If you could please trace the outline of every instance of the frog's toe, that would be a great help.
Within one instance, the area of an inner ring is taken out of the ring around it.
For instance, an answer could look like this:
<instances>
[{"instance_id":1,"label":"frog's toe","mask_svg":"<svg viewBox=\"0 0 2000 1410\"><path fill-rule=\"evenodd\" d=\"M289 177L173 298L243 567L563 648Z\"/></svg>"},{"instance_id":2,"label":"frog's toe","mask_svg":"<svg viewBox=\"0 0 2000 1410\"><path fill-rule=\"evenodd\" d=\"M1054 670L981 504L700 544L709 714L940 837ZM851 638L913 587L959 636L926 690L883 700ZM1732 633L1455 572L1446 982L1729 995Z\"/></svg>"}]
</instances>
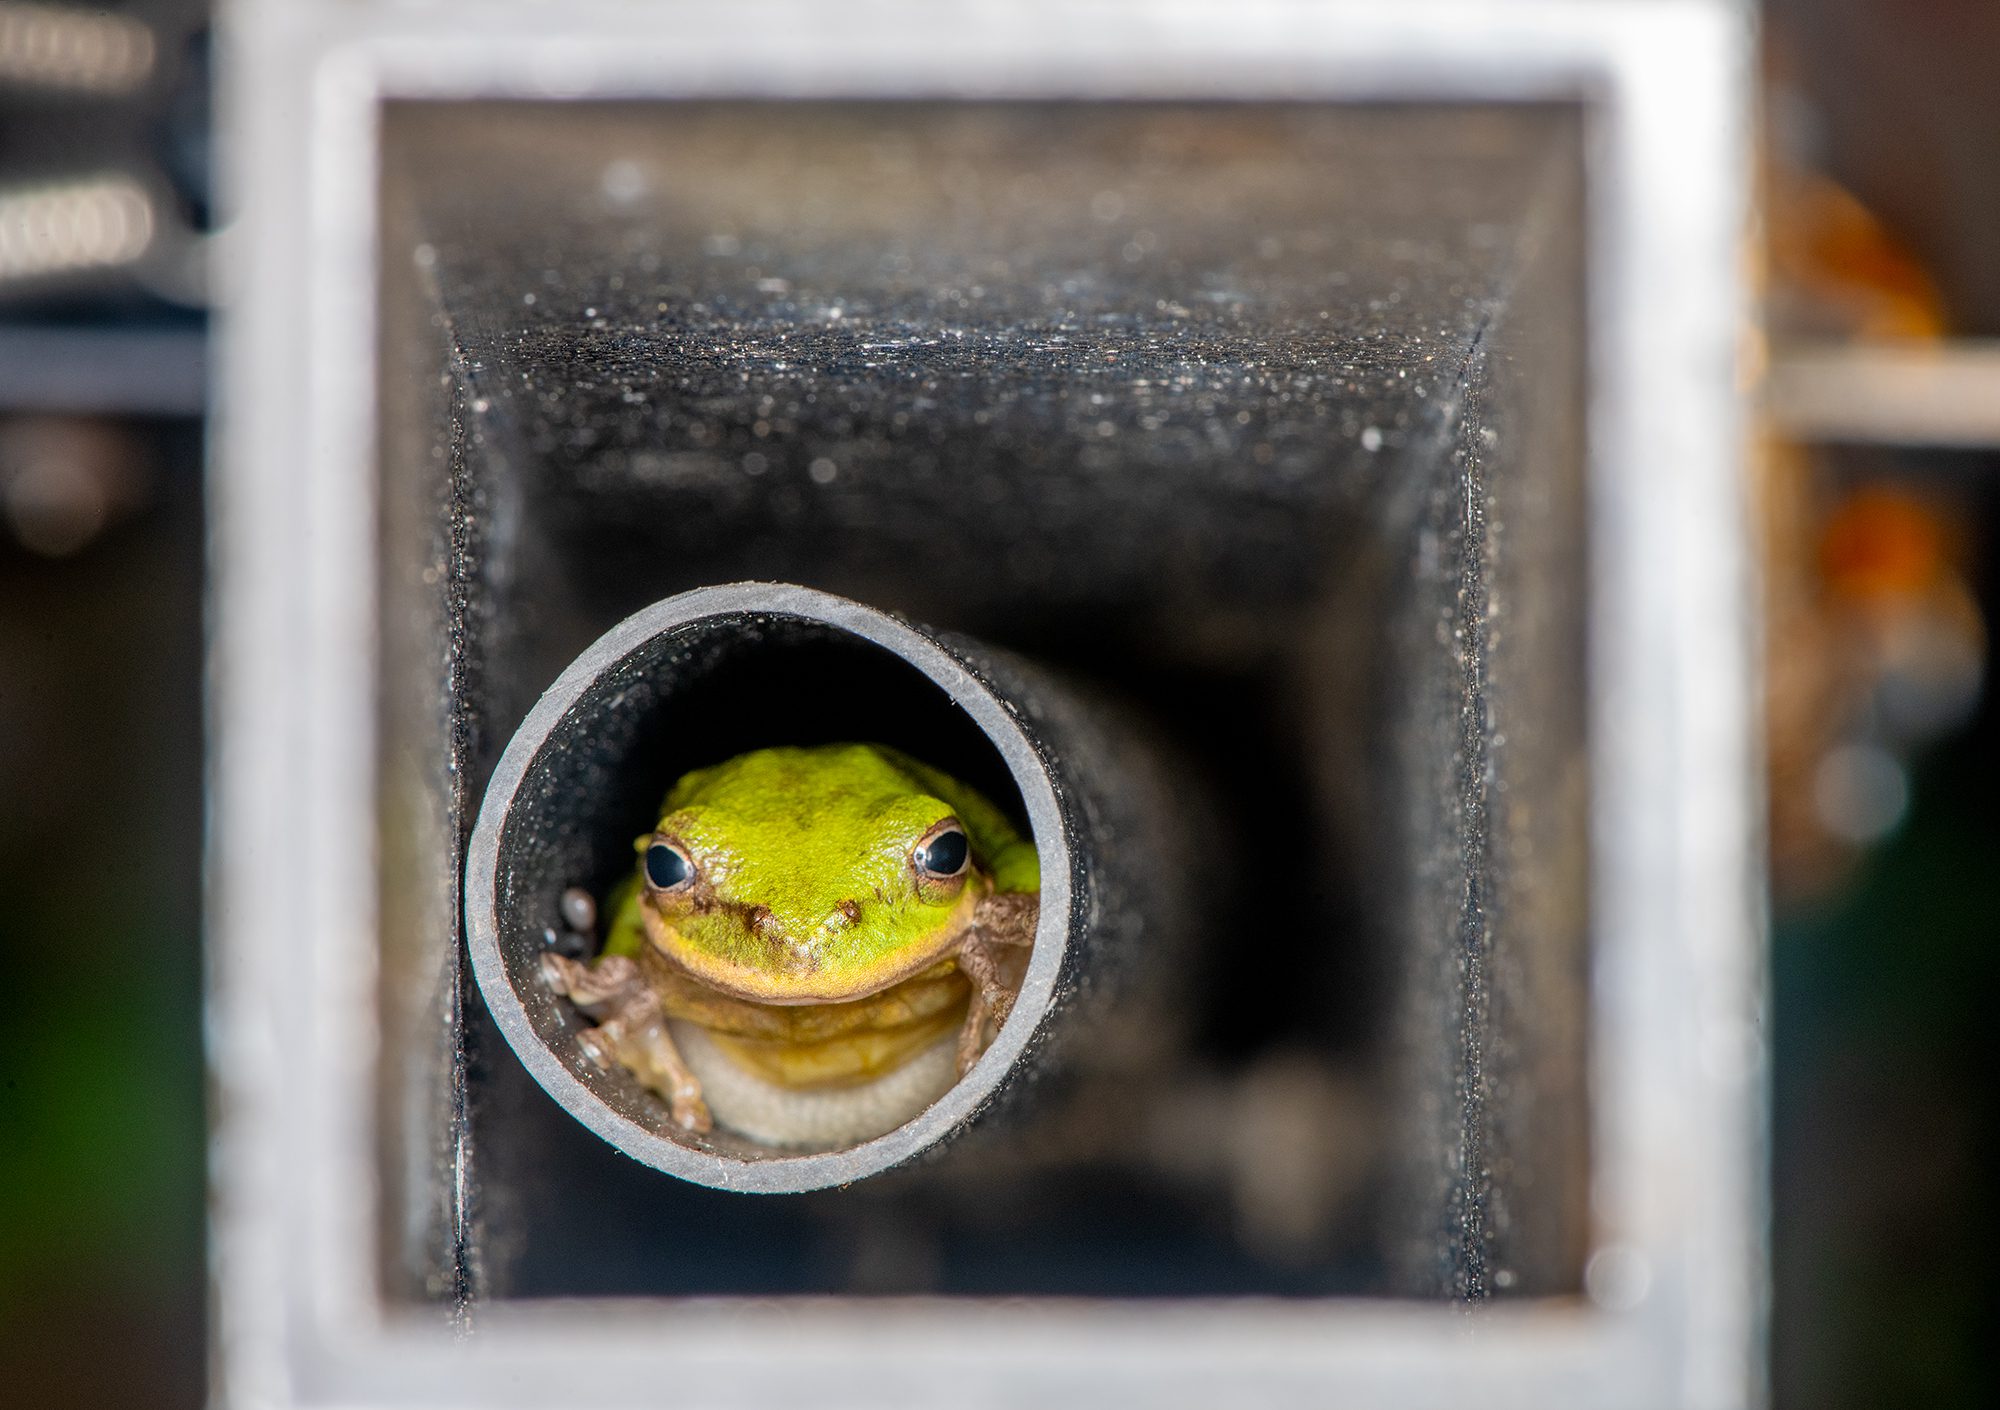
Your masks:
<instances>
[{"instance_id":1,"label":"frog's toe","mask_svg":"<svg viewBox=\"0 0 2000 1410\"><path fill-rule=\"evenodd\" d=\"M956 1073L961 1080L977 1062L984 1050L983 1023L976 1024L968 1023L961 1031L957 1045L956 1060Z\"/></svg>"},{"instance_id":2,"label":"frog's toe","mask_svg":"<svg viewBox=\"0 0 2000 1410\"><path fill-rule=\"evenodd\" d=\"M708 1133L712 1128L713 1122L708 1106L697 1089L691 1092L684 1090L676 1091L669 1099L670 1110L673 1120L684 1130L697 1133Z\"/></svg>"},{"instance_id":3,"label":"frog's toe","mask_svg":"<svg viewBox=\"0 0 2000 1410\"><path fill-rule=\"evenodd\" d=\"M567 996L570 991L570 969L582 967L577 963L553 951L544 951L539 958L539 969L543 981L551 991L558 995Z\"/></svg>"},{"instance_id":4,"label":"frog's toe","mask_svg":"<svg viewBox=\"0 0 2000 1410\"><path fill-rule=\"evenodd\" d=\"M618 1063L616 1035L605 1031L601 1026L582 1030L578 1035L578 1046L588 1060L600 1070L611 1071Z\"/></svg>"},{"instance_id":5,"label":"frog's toe","mask_svg":"<svg viewBox=\"0 0 2000 1410\"><path fill-rule=\"evenodd\" d=\"M571 960L551 952L544 952L539 962L545 979L556 993L565 995L593 1017L624 1012L643 1001L646 989L635 962L627 957L605 957L591 964Z\"/></svg>"}]
</instances>

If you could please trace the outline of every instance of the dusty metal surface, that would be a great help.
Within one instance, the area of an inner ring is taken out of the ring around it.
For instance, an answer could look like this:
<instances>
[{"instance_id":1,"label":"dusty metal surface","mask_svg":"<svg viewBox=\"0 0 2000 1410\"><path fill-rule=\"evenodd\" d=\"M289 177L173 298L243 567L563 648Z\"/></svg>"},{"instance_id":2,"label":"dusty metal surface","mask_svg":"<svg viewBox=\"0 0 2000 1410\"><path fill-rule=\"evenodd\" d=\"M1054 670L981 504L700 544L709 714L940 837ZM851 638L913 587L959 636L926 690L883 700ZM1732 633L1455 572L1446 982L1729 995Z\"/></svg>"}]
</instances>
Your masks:
<instances>
[{"instance_id":1,"label":"dusty metal surface","mask_svg":"<svg viewBox=\"0 0 2000 1410\"><path fill-rule=\"evenodd\" d=\"M1069 603L1213 614L1303 600L1328 576L1328 537L1343 510L1363 513L1429 449L1476 339L1514 276L1524 215L1555 196L1556 166L1578 161L1573 129L1557 111L1473 109L1453 114L1298 106L836 105L682 103L660 108L394 110L392 177L423 193L410 235L427 250L442 315L480 396L483 455L507 462L536 534L578 557L562 573L589 602L637 607L665 586L786 572L921 610L929 601L1014 639Z\"/></svg>"},{"instance_id":2,"label":"dusty metal surface","mask_svg":"<svg viewBox=\"0 0 2000 1410\"><path fill-rule=\"evenodd\" d=\"M458 655L483 664L450 705L477 749L456 778L476 791L504 735L581 638L656 595L752 575L797 579L979 634L1070 671L1142 712L1222 800L1203 889L1213 900L1188 1027L1196 1045L1130 1099L1165 1121L1191 1068L1231 1074L1301 1053L1307 1069L1378 1094L1334 1139L1359 1155L1345 1195L1290 1194L1302 1247L1281 1257L1186 1240L1168 1287L1385 1288L1464 1298L1575 1287L1583 1246L1583 778L1576 120L1562 108L1330 109L1298 105L702 105L393 110L387 130L394 258L430 318L463 420L451 444L467 612ZM472 1009L468 1137L476 1151L486 1292L592 1288L564 1259L546 1165L514 1154L552 1144ZM944 1286L1146 1288L1116 1269L1132 1234L1068 1240L1041 1270L991 1271L950 1220L906 1237L943 1248ZM726 1265L703 1272L662 1234L654 1286L729 1288ZM1542 695L1495 747L1493 666ZM1067 1178L1035 1187L1052 1212L1077 1203L1091 1156L1076 1152ZM833 671L818 708L861 729L869 714ZM1142 1182L1173 1184L1143 1140L1129 1139ZM1195 1122L1199 1142L1226 1153L1240 1135ZM761 728L818 737L821 721L776 718ZM1533 1113L1536 1138L1507 1143L1501 1128ZM1495 572L1518 557L1513 593L1494 601ZM1191 1219L1163 1200L1154 1240ZM1282 1126L1310 1128L1322 1113L1279 1106ZM842 1286L832 1271L796 1274L799 1289ZM607 1179L586 1159L562 1183Z\"/></svg>"}]
</instances>

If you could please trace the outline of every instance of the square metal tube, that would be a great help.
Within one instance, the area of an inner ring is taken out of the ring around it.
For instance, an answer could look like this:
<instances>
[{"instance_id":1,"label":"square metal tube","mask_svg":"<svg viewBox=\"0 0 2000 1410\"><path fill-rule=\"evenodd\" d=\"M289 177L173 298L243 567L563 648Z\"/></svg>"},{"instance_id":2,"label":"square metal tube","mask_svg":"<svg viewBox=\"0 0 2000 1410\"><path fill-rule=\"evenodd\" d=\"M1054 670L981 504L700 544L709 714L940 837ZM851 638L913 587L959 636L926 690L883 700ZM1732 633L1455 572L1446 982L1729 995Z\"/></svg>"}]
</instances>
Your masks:
<instances>
[{"instance_id":1,"label":"square metal tube","mask_svg":"<svg viewBox=\"0 0 2000 1410\"><path fill-rule=\"evenodd\" d=\"M223 1390L241 1403L538 1404L581 1378L636 1402L671 1375L704 1400L859 1399L1284 1399L1672 1405L1752 1402L1759 1381L1759 965L1746 576L1733 378L1744 32L1724 5L1292 8L1256 4L934 14L927 6L746 6L722 16L502 7L246 6L234 19L244 262L227 368L220 504L214 1066L224 1122L217 1175ZM461 843L484 771L541 686L609 619L664 593L761 567L1060 658L1065 616L1096 612L1131 660L1259 648L1284 659L1328 833L1349 838L1361 940L1384 963L1382 1291L1425 1300L804 1303L510 1302L508 1273L554 1191L504 1180L507 1140L563 1138L480 1053L454 936ZM1472 1338L1451 1305L1509 1294Z\"/></svg>"}]
</instances>

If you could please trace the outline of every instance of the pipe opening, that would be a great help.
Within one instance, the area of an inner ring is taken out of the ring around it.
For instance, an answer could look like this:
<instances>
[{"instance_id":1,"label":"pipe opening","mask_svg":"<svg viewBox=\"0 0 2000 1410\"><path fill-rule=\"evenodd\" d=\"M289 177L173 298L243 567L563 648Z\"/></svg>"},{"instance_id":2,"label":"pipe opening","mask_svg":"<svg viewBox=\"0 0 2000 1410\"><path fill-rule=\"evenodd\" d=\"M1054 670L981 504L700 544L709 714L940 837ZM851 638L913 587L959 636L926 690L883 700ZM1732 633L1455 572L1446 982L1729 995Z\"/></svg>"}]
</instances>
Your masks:
<instances>
[{"instance_id":1,"label":"pipe opening","mask_svg":"<svg viewBox=\"0 0 2000 1410\"><path fill-rule=\"evenodd\" d=\"M630 618L578 658L525 721L494 775L473 841L468 889L468 927L476 975L505 1037L548 1092L588 1126L634 1157L688 1179L725 1188L800 1189L856 1178L905 1159L951 1133L999 1080L1049 1003L1068 919L1061 906L1068 849L1044 766L1003 705L933 640L873 610L798 589L745 585L675 598ZM978 790L1034 845L1049 887L1014 1014L963 1079L928 1049L876 1080L807 1095L778 1089L729 1062L703 1032L670 1024L717 1112L714 1129L695 1133L675 1124L667 1104L618 1063L594 1064L580 1041L591 1020L549 986L542 959L565 934L564 893L580 887L598 903L600 937L614 889L635 871L634 840L652 831L669 788L684 774L762 748L841 743L886 744Z\"/></svg>"}]
</instances>

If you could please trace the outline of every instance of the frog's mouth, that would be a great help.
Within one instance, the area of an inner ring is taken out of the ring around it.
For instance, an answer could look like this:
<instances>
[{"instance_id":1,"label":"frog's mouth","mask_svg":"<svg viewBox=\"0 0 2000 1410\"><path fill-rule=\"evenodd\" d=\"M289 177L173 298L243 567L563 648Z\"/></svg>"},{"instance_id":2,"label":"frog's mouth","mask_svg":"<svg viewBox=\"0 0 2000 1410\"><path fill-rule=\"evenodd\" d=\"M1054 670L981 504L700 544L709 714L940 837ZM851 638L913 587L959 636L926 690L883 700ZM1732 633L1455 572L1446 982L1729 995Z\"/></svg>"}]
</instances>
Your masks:
<instances>
[{"instance_id":1,"label":"frog's mouth","mask_svg":"<svg viewBox=\"0 0 2000 1410\"><path fill-rule=\"evenodd\" d=\"M768 968L750 966L694 944L675 925L642 900L639 909L649 945L672 964L723 995L760 1004L783 1006L843 1003L868 998L916 976L955 952L987 888L968 884L946 922L934 936L869 961L839 965L826 964L811 949L774 936L773 951L780 963Z\"/></svg>"}]
</instances>

